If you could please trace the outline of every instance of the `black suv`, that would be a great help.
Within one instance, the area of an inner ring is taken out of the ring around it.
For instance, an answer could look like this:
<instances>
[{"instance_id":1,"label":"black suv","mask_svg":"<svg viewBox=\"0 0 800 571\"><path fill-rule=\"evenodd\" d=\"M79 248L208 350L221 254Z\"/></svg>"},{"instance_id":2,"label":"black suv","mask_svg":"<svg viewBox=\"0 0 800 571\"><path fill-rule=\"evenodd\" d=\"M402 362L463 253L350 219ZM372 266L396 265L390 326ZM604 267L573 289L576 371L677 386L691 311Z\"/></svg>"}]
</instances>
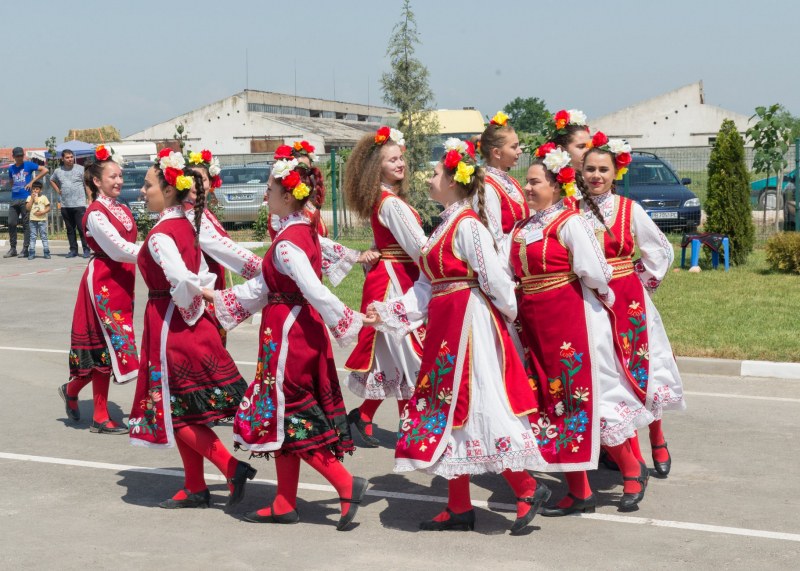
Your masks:
<instances>
[{"instance_id":1,"label":"black suv","mask_svg":"<svg viewBox=\"0 0 800 571\"><path fill-rule=\"evenodd\" d=\"M687 231L693 231L699 226L701 219L700 200L685 186L691 184L691 179L687 178L679 179L672 167L666 161L651 153L634 151L628 172L623 179L617 183L617 192L639 203L658 226L663 230L683 229Z\"/></svg>"}]
</instances>

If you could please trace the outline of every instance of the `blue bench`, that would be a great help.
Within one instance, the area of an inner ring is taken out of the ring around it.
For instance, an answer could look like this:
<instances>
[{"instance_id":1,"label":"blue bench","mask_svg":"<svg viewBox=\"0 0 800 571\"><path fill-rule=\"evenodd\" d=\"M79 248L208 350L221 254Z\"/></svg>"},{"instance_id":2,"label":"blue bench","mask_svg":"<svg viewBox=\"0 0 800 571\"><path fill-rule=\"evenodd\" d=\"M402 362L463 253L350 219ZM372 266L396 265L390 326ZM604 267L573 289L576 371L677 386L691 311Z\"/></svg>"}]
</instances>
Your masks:
<instances>
[{"instance_id":1,"label":"blue bench","mask_svg":"<svg viewBox=\"0 0 800 571\"><path fill-rule=\"evenodd\" d=\"M724 267L725 271L729 271L729 239L727 235L715 233L688 233L683 235L681 243L682 252L681 255L681 268L685 267L686 250L687 246L691 245L691 267L698 266L701 246L705 245L711 249L712 253L712 268L717 269L719 262L720 250L724 258Z\"/></svg>"}]
</instances>

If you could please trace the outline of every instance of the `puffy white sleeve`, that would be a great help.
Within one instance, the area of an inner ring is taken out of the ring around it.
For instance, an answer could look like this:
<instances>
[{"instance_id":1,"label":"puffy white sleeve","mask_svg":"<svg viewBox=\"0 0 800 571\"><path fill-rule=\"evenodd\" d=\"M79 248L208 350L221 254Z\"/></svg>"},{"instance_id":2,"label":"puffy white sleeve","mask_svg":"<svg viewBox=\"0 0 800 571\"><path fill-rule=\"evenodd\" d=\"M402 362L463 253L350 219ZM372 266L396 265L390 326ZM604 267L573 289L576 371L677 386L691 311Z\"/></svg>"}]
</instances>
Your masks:
<instances>
[{"instance_id":1,"label":"puffy white sleeve","mask_svg":"<svg viewBox=\"0 0 800 571\"><path fill-rule=\"evenodd\" d=\"M340 346L345 346L356 338L362 326L362 315L348 307L326 287L322 283L313 269L306 253L297 246L287 240L281 240L273 252L273 261L278 272L291 278L296 284L309 304L317 310L324 321L332 331L333 336Z\"/></svg>"},{"instance_id":2,"label":"puffy white sleeve","mask_svg":"<svg viewBox=\"0 0 800 571\"><path fill-rule=\"evenodd\" d=\"M269 289L261 273L257 275L246 282L223 290L215 290L214 295L214 310L217 318L224 329L231 330L252 315L259 311L267 304Z\"/></svg>"},{"instance_id":3,"label":"puffy white sleeve","mask_svg":"<svg viewBox=\"0 0 800 571\"><path fill-rule=\"evenodd\" d=\"M162 269L170 285L170 293L173 302L186 323L193 326L205 310L205 305L202 294L202 288L213 288L214 276L208 272L207 268L201 257L201 270L197 275L187 268L175 242L169 236L159 233L153 233L148 241L148 248L154 259Z\"/></svg>"},{"instance_id":4,"label":"puffy white sleeve","mask_svg":"<svg viewBox=\"0 0 800 571\"><path fill-rule=\"evenodd\" d=\"M477 276L480 288L492 302L499 311L511 321L517 318L517 305L515 293L515 283L511 278L507 269L508 260L497 255L493 238L489 231L477 220L473 218L467 218L460 222L455 233L454 243L457 253L466 260Z\"/></svg>"},{"instance_id":5,"label":"puffy white sleeve","mask_svg":"<svg viewBox=\"0 0 800 571\"><path fill-rule=\"evenodd\" d=\"M427 239L410 206L399 198L390 197L382 202L378 217L379 221L389 229L403 250L416 262L420 257L420 251Z\"/></svg>"},{"instance_id":6,"label":"puffy white sleeve","mask_svg":"<svg viewBox=\"0 0 800 571\"><path fill-rule=\"evenodd\" d=\"M326 237L319 236L322 258L322 272L330 281L334 286L338 286L344 278L358 261L359 252L346 247Z\"/></svg>"},{"instance_id":7,"label":"puffy white sleeve","mask_svg":"<svg viewBox=\"0 0 800 571\"><path fill-rule=\"evenodd\" d=\"M655 291L668 271L674 260L674 250L666 237L638 203L634 203L632 211L632 225L635 241L642 257L634 262L634 270L645 288L650 292Z\"/></svg>"},{"instance_id":8,"label":"puffy white sleeve","mask_svg":"<svg viewBox=\"0 0 800 571\"><path fill-rule=\"evenodd\" d=\"M260 273L262 260L259 256L239 245L228 237L220 233L217 229L204 215L201 220L199 241L202 251L231 271L240 275L246 279L250 279Z\"/></svg>"},{"instance_id":9,"label":"puffy white sleeve","mask_svg":"<svg viewBox=\"0 0 800 571\"><path fill-rule=\"evenodd\" d=\"M382 321L376 328L381 331L390 334L396 338L401 339L406 335L424 324L428 314L428 306L432 296L431 282L424 274L420 274L419 278L412 287L403 295L385 302L375 301L373 304Z\"/></svg>"},{"instance_id":10,"label":"puffy white sleeve","mask_svg":"<svg viewBox=\"0 0 800 571\"><path fill-rule=\"evenodd\" d=\"M87 235L92 237L98 244L106 255L108 255L112 260L123 263L136 263L136 259L140 248L140 246L124 239L109 221L105 215L97 211L92 211L87 218L86 229Z\"/></svg>"},{"instance_id":11,"label":"puffy white sleeve","mask_svg":"<svg viewBox=\"0 0 800 571\"><path fill-rule=\"evenodd\" d=\"M613 291L607 286L613 275L613 270L607 262L600 245L595 235L593 225L581 216L572 216L565 222L560 231L560 238L571 253L572 263L572 270L587 287L596 291L600 299L609 307L613 305L614 300Z\"/></svg>"},{"instance_id":12,"label":"puffy white sleeve","mask_svg":"<svg viewBox=\"0 0 800 571\"><path fill-rule=\"evenodd\" d=\"M504 235L502 227L502 216L500 199L497 192L491 184L485 183L485 198L484 209L487 219L489 230L497 247L498 251L502 251L503 241ZM478 207L478 199L477 194L473 198L472 205L474 212L479 212Z\"/></svg>"}]
</instances>

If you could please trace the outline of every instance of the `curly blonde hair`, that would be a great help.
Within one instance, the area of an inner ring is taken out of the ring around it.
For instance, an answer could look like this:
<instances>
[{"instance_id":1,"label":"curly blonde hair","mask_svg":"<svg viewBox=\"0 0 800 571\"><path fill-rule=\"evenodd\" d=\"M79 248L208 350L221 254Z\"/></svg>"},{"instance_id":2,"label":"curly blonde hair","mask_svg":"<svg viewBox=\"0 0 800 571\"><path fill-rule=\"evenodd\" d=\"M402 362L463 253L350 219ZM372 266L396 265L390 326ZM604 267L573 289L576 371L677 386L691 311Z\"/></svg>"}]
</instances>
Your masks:
<instances>
[{"instance_id":1,"label":"curly blonde hair","mask_svg":"<svg viewBox=\"0 0 800 571\"><path fill-rule=\"evenodd\" d=\"M382 149L397 144L390 140L381 145L376 145L373 132L363 136L355 146L346 164L344 179L344 191L349 208L353 209L362 219L368 219L381 194L381 181ZM395 191L398 197L405 200L408 186L407 178L405 178L396 185Z\"/></svg>"}]
</instances>

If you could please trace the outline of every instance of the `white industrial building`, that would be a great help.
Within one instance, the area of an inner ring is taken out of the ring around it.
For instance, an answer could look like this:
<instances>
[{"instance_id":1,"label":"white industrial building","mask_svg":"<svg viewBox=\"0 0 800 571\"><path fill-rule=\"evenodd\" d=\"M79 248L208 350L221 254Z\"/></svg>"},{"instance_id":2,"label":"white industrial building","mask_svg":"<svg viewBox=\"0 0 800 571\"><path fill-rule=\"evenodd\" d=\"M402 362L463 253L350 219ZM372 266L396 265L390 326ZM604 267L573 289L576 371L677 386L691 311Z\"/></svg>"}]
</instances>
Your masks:
<instances>
[{"instance_id":1,"label":"white industrial building","mask_svg":"<svg viewBox=\"0 0 800 571\"><path fill-rule=\"evenodd\" d=\"M317 153L326 153L333 147L352 147L365 133L376 130L380 125L385 124L392 110L385 107L335 101L253 90L246 90L127 136L123 140L129 142L153 141L165 143L174 139L177 125L182 123L188 136L187 143L190 148L208 148L220 155L262 153L272 152L280 145L300 140L306 140L316 147Z\"/></svg>"},{"instance_id":2,"label":"white industrial building","mask_svg":"<svg viewBox=\"0 0 800 571\"><path fill-rule=\"evenodd\" d=\"M702 80L630 106L620 110L589 121L592 129L601 131L611 137L620 137L628 140L634 148L703 147L713 144L723 121L727 119L733 120L743 137L748 126L749 116L706 104Z\"/></svg>"}]
</instances>

